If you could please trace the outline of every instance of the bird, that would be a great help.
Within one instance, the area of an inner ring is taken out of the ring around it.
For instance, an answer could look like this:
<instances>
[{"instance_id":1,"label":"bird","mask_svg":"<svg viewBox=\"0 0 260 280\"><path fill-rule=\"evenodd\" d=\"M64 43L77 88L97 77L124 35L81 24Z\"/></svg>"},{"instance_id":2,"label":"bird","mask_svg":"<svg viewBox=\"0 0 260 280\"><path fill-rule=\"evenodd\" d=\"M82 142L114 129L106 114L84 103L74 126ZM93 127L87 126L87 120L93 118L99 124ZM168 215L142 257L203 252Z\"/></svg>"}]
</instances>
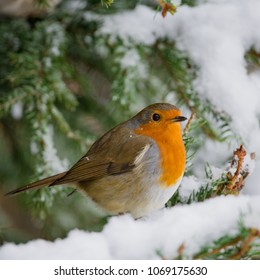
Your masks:
<instances>
[{"instance_id":1,"label":"bird","mask_svg":"<svg viewBox=\"0 0 260 280\"><path fill-rule=\"evenodd\" d=\"M110 215L116 215L128 213L136 219L151 214L151 213L164 207L167 202L177 190L181 182L185 170L186 156L185 146L183 141L181 123L187 119L176 106L168 103L155 103L146 107L130 119L116 126L107 132L94 143L83 157L67 171L39 180L9 192L5 195L12 196L30 190L36 190L47 186L52 188L56 185L73 184L74 189L79 191L91 198L98 206Z\"/></svg>"}]
</instances>

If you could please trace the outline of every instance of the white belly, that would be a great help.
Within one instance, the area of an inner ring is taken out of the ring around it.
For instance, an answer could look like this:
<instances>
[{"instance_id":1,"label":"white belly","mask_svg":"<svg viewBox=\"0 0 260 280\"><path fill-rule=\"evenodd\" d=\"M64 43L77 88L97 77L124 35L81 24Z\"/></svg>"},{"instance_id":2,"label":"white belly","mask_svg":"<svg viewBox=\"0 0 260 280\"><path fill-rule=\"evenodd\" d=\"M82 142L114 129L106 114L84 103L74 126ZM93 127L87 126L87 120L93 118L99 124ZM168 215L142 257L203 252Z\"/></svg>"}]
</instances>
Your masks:
<instances>
[{"instance_id":1,"label":"white belly","mask_svg":"<svg viewBox=\"0 0 260 280\"><path fill-rule=\"evenodd\" d=\"M134 204L136 205L135 209L131 209L131 213L133 217L138 218L149 214L155 211L164 207L164 206L177 190L181 182L182 178L182 175L177 182L173 185L168 187L164 187L164 188L158 185L151 185L147 190L142 202Z\"/></svg>"}]
</instances>

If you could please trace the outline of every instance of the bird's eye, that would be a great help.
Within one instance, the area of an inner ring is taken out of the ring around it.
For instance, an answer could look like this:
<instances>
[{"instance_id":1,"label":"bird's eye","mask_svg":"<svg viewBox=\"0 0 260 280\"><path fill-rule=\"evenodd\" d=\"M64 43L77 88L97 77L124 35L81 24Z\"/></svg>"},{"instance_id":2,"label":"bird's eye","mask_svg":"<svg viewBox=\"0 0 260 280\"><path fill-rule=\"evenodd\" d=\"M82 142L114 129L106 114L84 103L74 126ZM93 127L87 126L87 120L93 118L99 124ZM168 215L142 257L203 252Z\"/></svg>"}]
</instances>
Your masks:
<instances>
[{"instance_id":1,"label":"bird's eye","mask_svg":"<svg viewBox=\"0 0 260 280\"><path fill-rule=\"evenodd\" d=\"M160 115L156 113L155 112L152 116L152 119L155 121L159 121L160 119Z\"/></svg>"}]
</instances>

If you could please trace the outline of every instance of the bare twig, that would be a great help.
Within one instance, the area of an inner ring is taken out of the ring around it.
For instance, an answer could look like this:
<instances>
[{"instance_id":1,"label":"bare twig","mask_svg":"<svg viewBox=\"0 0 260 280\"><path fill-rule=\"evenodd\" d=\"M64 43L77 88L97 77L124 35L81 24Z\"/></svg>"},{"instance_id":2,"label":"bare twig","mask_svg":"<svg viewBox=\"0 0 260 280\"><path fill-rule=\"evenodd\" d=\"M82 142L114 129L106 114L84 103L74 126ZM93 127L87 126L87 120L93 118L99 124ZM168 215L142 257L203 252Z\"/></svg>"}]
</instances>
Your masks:
<instances>
[{"instance_id":1,"label":"bare twig","mask_svg":"<svg viewBox=\"0 0 260 280\"><path fill-rule=\"evenodd\" d=\"M244 184L245 177L247 177L248 173L243 175L242 172L242 168L244 160L245 157L247 153L242 144L238 149L234 151L233 158L232 157L231 167L234 167L236 163L237 165L236 170L234 174L226 188L226 192L236 193L240 191L242 188Z\"/></svg>"},{"instance_id":2,"label":"bare twig","mask_svg":"<svg viewBox=\"0 0 260 280\"><path fill-rule=\"evenodd\" d=\"M196 116L196 112L194 111L192 111L192 113L184 129L184 133L185 135L188 131L190 127L192 122L195 118Z\"/></svg>"},{"instance_id":3,"label":"bare twig","mask_svg":"<svg viewBox=\"0 0 260 280\"><path fill-rule=\"evenodd\" d=\"M248 228L249 234L244 240L244 235L240 235L236 237L228 242L214 249L204 253L198 254L194 256L194 259L203 259L213 257L217 254L231 246L234 247L235 245L240 247L239 251L233 255L228 258L231 259L241 259L250 249L250 247L252 243L255 239L256 238L260 237L260 231L256 229L252 228L250 228L249 230Z\"/></svg>"},{"instance_id":4,"label":"bare twig","mask_svg":"<svg viewBox=\"0 0 260 280\"><path fill-rule=\"evenodd\" d=\"M168 12L173 15L175 13L177 9L175 5L170 3L168 3L164 0L157 0L157 1L161 7L162 9L162 15L164 18L167 14L167 12Z\"/></svg>"},{"instance_id":5,"label":"bare twig","mask_svg":"<svg viewBox=\"0 0 260 280\"><path fill-rule=\"evenodd\" d=\"M239 252L238 252L231 257L231 259L240 259L249 251L251 243L253 242L255 238L260 237L260 231L256 230L258 229L251 228L249 231L250 232L247 238L244 240L242 242Z\"/></svg>"}]
</instances>

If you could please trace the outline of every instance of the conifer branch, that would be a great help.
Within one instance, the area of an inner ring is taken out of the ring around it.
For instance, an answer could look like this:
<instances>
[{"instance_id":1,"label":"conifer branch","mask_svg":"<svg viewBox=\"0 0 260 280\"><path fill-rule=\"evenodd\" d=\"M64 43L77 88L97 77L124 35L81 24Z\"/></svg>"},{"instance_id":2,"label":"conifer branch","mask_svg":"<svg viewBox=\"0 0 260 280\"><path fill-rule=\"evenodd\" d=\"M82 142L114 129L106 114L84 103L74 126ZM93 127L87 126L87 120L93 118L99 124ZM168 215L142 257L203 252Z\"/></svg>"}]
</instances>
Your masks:
<instances>
[{"instance_id":1,"label":"conifer branch","mask_svg":"<svg viewBox=\"0 0 260 280\"><path fill-rule=\"evenodd\" d=\"M223 195L238 195L242 189L245 183L246 179L250 173L249 166L247 165L243 165L243 162L246 155L246 151L241 144L240 148L236 149L233 153L232 159L228 167L220 174L218 178L214 178L210 165L207 165L205 169L206 175L206 183L201 186L197 192L193 191L188 198L181 198L179 191L175 192L175 193L171 199L167 204L167 206L171 207L177 204L189 204L193 202L201 201L218 196ZM249 159L254 160L253 153ZM235 169L234 176L233 173L234 167Z\"/></svg>"},{"instance_id":2,"label":"conifer branch","mask_svg":"<svg viewBox=\"0 0 260 280\"><path fill-rule=\"evenodd\" d=\"M183 133L186 134L190 128L192 122L195 118L196 117L196 113L194 112L193 111L184 129Z\"/></svg>"},{"instance_id":3,"label":"conifer branch","mask_svg":"<svg viewBox=\"0 0 260 280\"><path fill-rule=\"evenodd\" d=\"M253 243L256 239L260 240L260 234L259 230L252 228L242 228L240 232L237 236L222 238L214 242L217 245L212 247L210 246L202 250L202 252L195 255L192 259L241 259L245 257L251 249L253 245ZM250 256L254 258L254 255Z\"/></svg>"}]
</instances>

